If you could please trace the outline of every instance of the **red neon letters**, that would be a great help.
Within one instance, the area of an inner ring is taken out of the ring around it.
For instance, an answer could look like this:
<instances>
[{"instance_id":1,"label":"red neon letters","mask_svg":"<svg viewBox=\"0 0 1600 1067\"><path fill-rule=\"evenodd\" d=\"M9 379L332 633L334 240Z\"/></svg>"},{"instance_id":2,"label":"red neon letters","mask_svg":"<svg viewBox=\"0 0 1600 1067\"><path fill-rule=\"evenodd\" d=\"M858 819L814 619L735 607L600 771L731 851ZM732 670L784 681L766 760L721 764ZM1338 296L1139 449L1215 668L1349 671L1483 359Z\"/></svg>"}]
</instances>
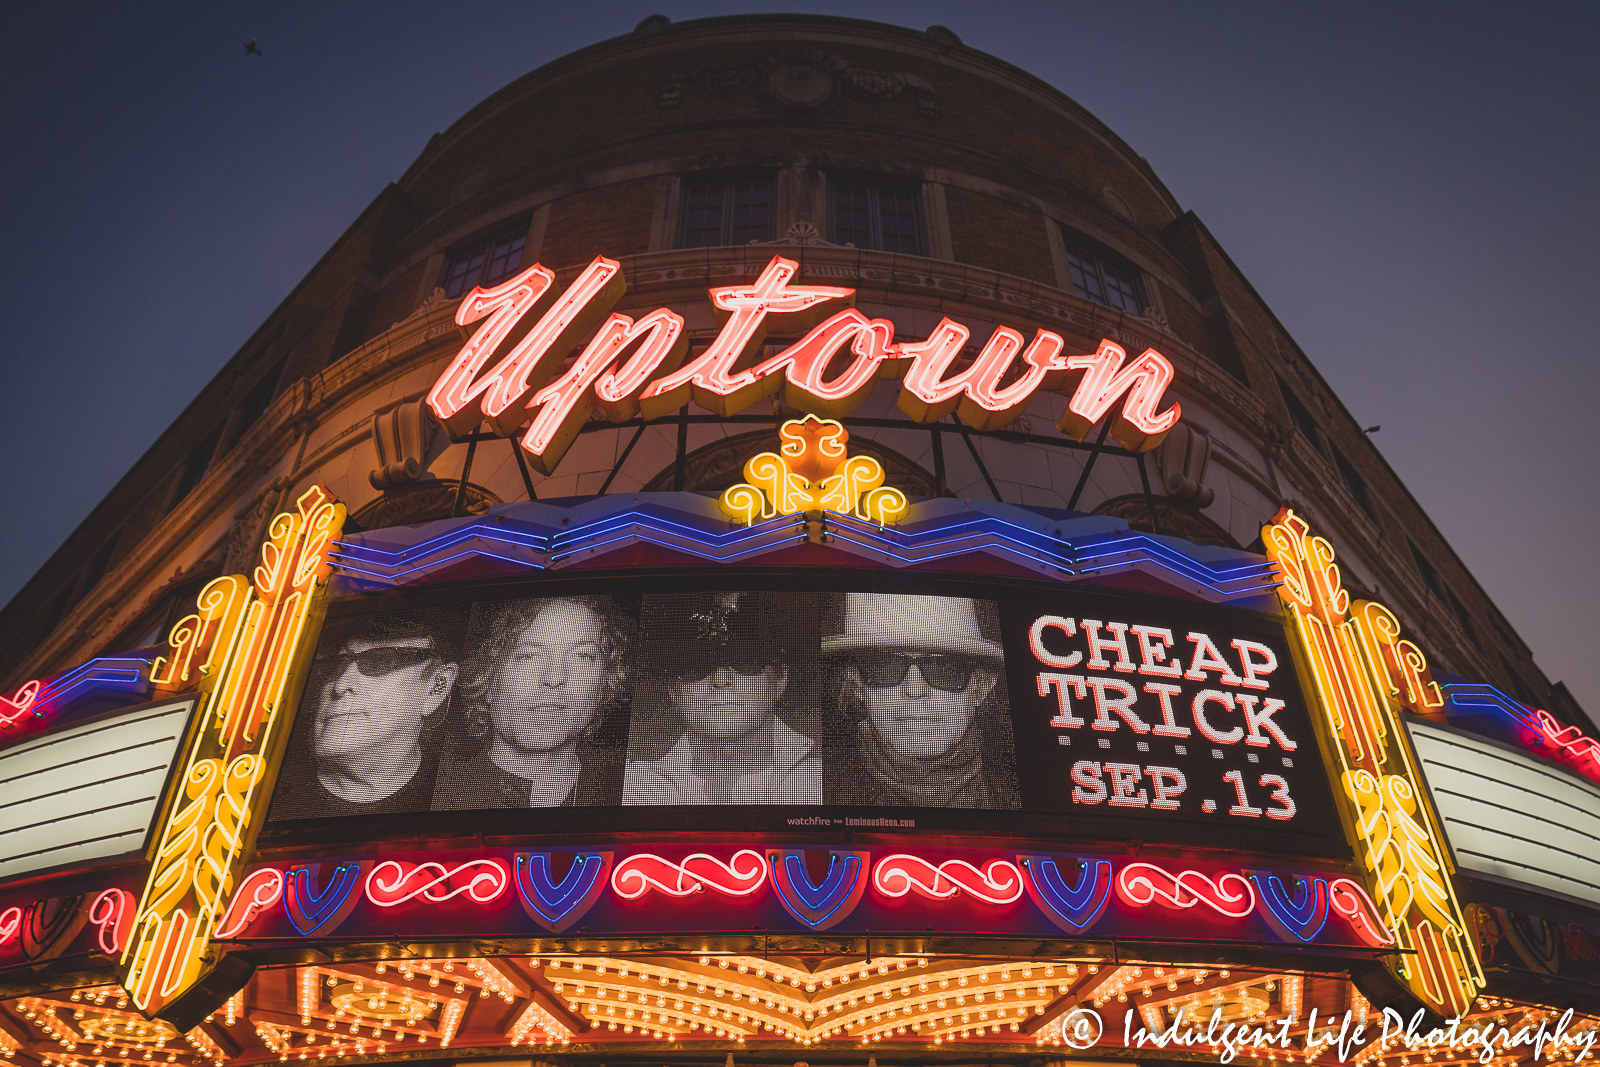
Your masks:
<instances>
[{"instance_id":1,"label":"red neon letters","mask_svg":"<svg viewBox=\"0 0 1600 1067\"><path fill-rule=\"evenodd\" d=\"M727 863L703 852L690 855L680 863L674 863L656 855L647 853L633 855L617 864L611 879L612 890L621 898L632 900L653 889L674 897L685 897L708 888L729 896L747 896L756 892L766 882L767 866L763 854L747 849L736 852Z\"/></svg>"},{"instance_id":2,"label":"red neon letters","mask_svg":"<svg viewBox=\"0 0 1600 1067\"><path fill-rule=\"evenodd\" d=\"M819 314L818 304L852 298L855 290L833 287L788 286L788 282L800 268L797 262L775 256L753 285L711 289L710 300L722 328L710 347L690 364L650 384L640 396L645 418L659 417L683 406L692 397L697 404L721 416L732 415L775 390L778 382L772 373L788 364L787 351L759 366L734 373L733 366L764 343L768 314L802 315L785 325L808 327Z\"/></svg>"},{"instance_id":3,"label":"red neon letters","mask_svg":"<svg viewBox=\"0 0 1600 1067\"><path fill-rule=\"evenodd\" d=\"M1058 427L1080 440L1122 400L1109 432L1125 447L1138 452L1153 448L1180 417L1179 405L1156 411L1174 374L1171 362L1151 348L1130 362L1126 350L1107 340L1092 354L1064 355L1064 338L1041 329L1030 342L1010 327L997 327L970 366L953 370L971 335L968 328L945 318L924 341L897 343L889 320L870 319L852 307L855 289L791 284L800 264L776 255L752 284L711 289L708 295L721 328L707 349L681 367L688 345L683 318L663 307L639 319L614 314L556 382L550 379L583 337L601 321L626 290L619 263L600 255L560 294L552 272L538 263L496 287L472 290L455 312L458 326L485 320L436 382L426 402L453 435L464 435L486 418L502 436L513 436L526 424L521 443L540 470L550 473L596 405L612 421L665 416L692 401L717 415L730 416L783 387L788 404L805 411L839 418L861 405L879 379L903 379L897 405L919 423L936 421L953 412L983 431L1004 425L1025 409L1039 390L1062 390L1078 379ZM742 368L764 343L773 316L781 316L784 331L809 330L799 341L762 362ZM848 348L846 368L829 377L829 370ZM514 343L511 335L534 315L534 324ZM829 305L848 305L825 318Z\"/></svg>"},{"instance_id":4,"label":"red neon letters","mask_svg":"<svg viewBox=\"0 0 1600 1067\"><path fill-rule=\"evenodd\" d=\"M914 890L919 895L933 899L947 899L963 892L991 904L1006 904L1018 900L1025 888L1020 870L1011 862L1000 859L990 861L981 869L964 860L952 859L935 865L922 858L903 854L884 857L874 868L873 885L880 892L889 897L901 897Z\"/></svg>"}]
</instances>

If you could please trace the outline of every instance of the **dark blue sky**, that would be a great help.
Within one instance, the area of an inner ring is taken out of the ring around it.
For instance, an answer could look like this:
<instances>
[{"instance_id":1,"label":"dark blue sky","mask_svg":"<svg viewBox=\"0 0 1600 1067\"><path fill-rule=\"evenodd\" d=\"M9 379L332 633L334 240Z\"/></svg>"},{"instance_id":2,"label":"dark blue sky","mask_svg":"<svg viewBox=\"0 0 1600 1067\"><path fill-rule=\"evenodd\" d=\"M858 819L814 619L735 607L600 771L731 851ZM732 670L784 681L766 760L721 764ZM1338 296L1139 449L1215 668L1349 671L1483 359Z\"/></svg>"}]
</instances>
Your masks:
<instances>
[{"instance_id":1,"label":"dark blue sky","mask_svg":"<svg viewBox=\"0 0 1600 1067\"><path fill-rule=\"evenodd\" d=\"M1147 158L1180 202L1206 222L1360 421L1384 426L1375 442L1555 679L1565 679L1591 714L1600 715L1600 565L1597 561L1596 293L1600 286L1600 94L1592 75L1600 34L1600 5L879 2L804 4L805 9L922 27L935 23L1054 84L1098 115ZM626 3L31 5L9 12L0 47L0 361L9 452L3 476L10 514L0 556L0 601L10 597L257 326L362 208L441 130L494 90L549 59L621 33L655 10L674 18L795 9L803 5L632 0ZM259 37L264 58L243 54L248 38Z\"/></svg>"}]
</instances>

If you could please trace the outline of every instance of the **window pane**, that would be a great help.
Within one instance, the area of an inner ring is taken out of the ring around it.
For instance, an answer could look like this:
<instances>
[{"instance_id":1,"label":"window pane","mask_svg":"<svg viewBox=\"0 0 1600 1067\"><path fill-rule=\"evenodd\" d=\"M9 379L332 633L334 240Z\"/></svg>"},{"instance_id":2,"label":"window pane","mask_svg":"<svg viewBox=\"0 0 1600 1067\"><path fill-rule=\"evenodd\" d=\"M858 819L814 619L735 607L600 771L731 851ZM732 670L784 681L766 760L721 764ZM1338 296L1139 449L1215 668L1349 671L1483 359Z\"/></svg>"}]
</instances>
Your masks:
<instances>
[{"instance_id":1,"label":"window pane","mask_svg":"<svg viewBox=\"0 0 1600 1067\"><path fill-rule=\"evenodd\" d=\"M745 182L732 185L732 204L727 243L735 245L746 244L752 241L767 241L771 239L770 216L770 184L766 182Z\"/></svg>"},{"instance_id":2,"label":"window pane","mask_svg":"<svg viewBox=\"0 0 1600 1067\"><path fill-rule=\"evenodd\" d=\"M1346 489L1359 505L1370 516L1376 519L1371 501L1364 482L1354 467L1342 453L1335 451L1336 468Z\"/></svg>"},{"instance_id":3,"label":"window pane","mask_svg":"<svg viewBox=\"0 0 1600 1067\"><path fill-rule=\"evenodd\" d=\"M477 284L485 256L484 252L481 248L475 251L459 253L447 266L444 286L447 296L456 297Z\"/></svg>"},{"instance_id":4,"label":"window pane","mask_svg":"<svg viewBox=\"0 0 1600 1067\"><path fill-rule=\"evenodd\" d=\"M1143 315L1145 307L1137 272L1120 266L1073 243L1071 236L1063 227L1066 244L1066 254L1073 286L1077 295L1109 307L1139 315Z\"/></svg>"},{"instance_id":5,"label":"window pane","mask_svg":"<svg viewBox=\"0 0 1600 1067\"><path fill-rule=\"evenodd\" d=\"M1087 256L1082 256L1083 268L1083 295L1092 300L1103 305L1107 303L1101 277L1099 259Z\"/></svg>"},{"instance_id":6,"label":"window pane","mask_svg":"<svg viewBox=\"0 0 1600 1067\"><path fill-rule=\"evenodd\" d=\"M870 218L870 201L869 190L864 186L834 185L833 190L833 242L837 244L852 244L859 248L873 248Z\"/></svg>"},{"instance_id":7,"label":"window pane","mask_svg":"<svg viewBox=\"0 0 1600 1067\"><path fill-rule=\"evenodd\" d=\"M922 253L917 214L917 196L912 190L878 189L881 242L878 247L885 251L918 255Z\"/></svg>"},{"instance_id":8,"label":"window pane","mask_svg":"<svg viewBox=\"0 0 1600 1067\"><path fill-rule=\"evenodd\" d=\"M1315 446L1319 445L1317 424L1310 412L1279 375L1277 381L1282 395L1296 429Z\"/></svg>"},{"instance_id":9,"label":"window pane","mask_svg":"<svg viewBox=\"0 0 1600 1067\"><path fill-rule=\"evenodd\" d=\"M724 205L727 188L724 184L690 186L685 189L683 200L683 229L679 247L689 248L718 246L724 243L723 227Z\"/></svg>"},{"instance_id":10,"label":"window pane","mask_svg":"<svg viewBox=\"0 0 1600 1067\"><path fill-rule=\"evenodd\" d=\"M498 284L515 274L521 265L522 253L526 243L526 232L512 236L503 237L494 244L489 264L481 283L486 287Z\"/></svg>"},{"instance_id":11,"label":"window pane","mask_svg":"<svg viewBox=\"0 0 1600 1067\"><path fill-rule=\"evenodd\" d=\"M1074 250L1069 247L1067 251L1067 258L1072 281L1076 295L1086 298L1090 298L1089 281L1089 273L1080 255Z\"/></svg>"},{"instance_id":12,"label":"window pane","mask_svg":"<svg viewBox=\"0 0 1600 1067\"><path fill-rule=\"evenodd\" d=\"M1478 645L1478 636L1469 612L1453 591L1447 590L1450 603L1461 625L1463 630L1474 645Z\"/></svg>"},{"instance_id":13,"label":"window pane","mask_svg":"<svg viewBox=\"0 0 1600 1067\"><path fill-rule=\"evenodd\" d=\"M1423 582L1429 589L1438 594L1441 588L1436 571L1431 563L1416 545L1407 538L1407 543L1413 558L1417 571Z\"/></svg>"},{"instance_id":14,"label":"window pane","mask_svg":"<svg viewBox=\"0 0 1600 1067\"><path fill-rule=\"evenodd\" d=\"M1102 262L1102 272L1105 283L1106 302L1109 306L1135 314L1142 314L1143 309L1137 284L1132 275L1108 263Z\"/></svg>"}]
</instances>

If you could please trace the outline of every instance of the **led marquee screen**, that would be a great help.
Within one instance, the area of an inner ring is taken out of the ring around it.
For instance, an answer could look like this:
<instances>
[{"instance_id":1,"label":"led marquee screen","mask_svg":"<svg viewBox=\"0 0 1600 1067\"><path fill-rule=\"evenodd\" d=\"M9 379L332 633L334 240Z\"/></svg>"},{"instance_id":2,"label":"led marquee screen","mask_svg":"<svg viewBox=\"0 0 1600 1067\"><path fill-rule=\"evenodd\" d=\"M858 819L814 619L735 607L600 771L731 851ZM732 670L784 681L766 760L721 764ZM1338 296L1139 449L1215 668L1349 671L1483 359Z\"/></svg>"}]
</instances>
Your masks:
<instances>
[{"instance_id":1,"label":"led marquee screen","mask_svg":"<svg viewBox=\"0 0 1600 1067\"><path fill-rule=\"evenodd\" d=\"M1238 847L1254 835L1293 837L1299 851L1339 853L1343 842L1281 624L1255 613L1175 599L990 585L950 593L681 588L598 581L537 597L485 599L333 615L323 630L271 808L271 822L415 814L434 827L461 825L447 813L476 812L474 830L516 829L514 810L563 807L563 829L929 830L1060 833L1112 840L1211 840Z\"/></svg>"}]
</instances>

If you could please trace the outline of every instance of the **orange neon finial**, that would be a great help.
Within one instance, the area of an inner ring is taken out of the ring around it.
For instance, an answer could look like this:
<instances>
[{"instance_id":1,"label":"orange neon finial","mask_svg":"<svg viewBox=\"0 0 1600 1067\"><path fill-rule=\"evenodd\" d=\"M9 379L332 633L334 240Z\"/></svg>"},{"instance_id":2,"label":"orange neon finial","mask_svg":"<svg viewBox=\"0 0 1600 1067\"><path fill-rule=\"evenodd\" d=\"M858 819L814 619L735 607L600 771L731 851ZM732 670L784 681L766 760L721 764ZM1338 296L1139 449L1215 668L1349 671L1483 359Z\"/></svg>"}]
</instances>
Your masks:
<instances>
[{"instance_id":1,"label":"orange neon finial","mask_svg":"<svg viewBox=\"0 0 1600 1067\"><path fill-rule=\"evenodd\" d=\"M844 461L849 434L843 425L833 420L822 420L813 415L808 415L802 420L789 420L780 428L781 452L790 469L811 483L819 483L833 474Z\"/></svg>"},{"instance_id":2,"label":"orange neon finial","mask_svg":"<svg viewBox=\"0 0 1600 1067\"><path fill-rule=\"evenodd\" d=\"M869 455L848 456L845 446L850 435L839 422L808 416L803 420L788 420L780 429L781 453L763 452L748 459L743 470L748 481L731 486L719 499L719 508L731 519L748 525L762 518L822 509L851 514L881 524L896 522L907 507L906 497L899 489L883 486L884 474L881 464Z\"/></svg>"}]
</instances>

